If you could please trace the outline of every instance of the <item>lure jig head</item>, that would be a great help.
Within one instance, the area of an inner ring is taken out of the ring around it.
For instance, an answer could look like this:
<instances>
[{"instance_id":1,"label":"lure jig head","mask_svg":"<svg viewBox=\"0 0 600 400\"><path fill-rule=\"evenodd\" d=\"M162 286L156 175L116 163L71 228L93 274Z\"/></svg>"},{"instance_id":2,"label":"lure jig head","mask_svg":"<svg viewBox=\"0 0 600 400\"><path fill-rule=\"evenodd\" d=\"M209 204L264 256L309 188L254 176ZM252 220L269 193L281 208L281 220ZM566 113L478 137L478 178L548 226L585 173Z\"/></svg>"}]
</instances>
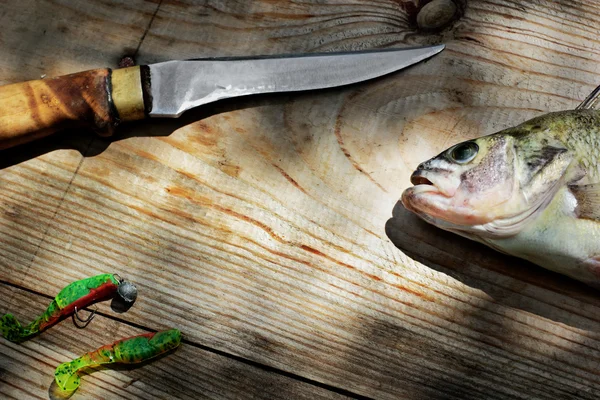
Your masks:
<instances>
[{"instance_id":1,"label":"lure jig head","mask_svg":"<svg viewBox=\"0 0 600 400\"><path fill-rule=\"evenodd\" d=\"M24 328L12 314L5 314L0 320L0 330L6 339L13 342L22 342L38 334L71 315L77 327L86 327L95 315L95 310L87 319L82 319L78 314L79 310L97 302L107 300L117 296L127 303L132 303L138 295L134 285L124 280L116 274L102 274L74 282L63 288L50 304L44 313ZM75 317L86 325L80 326L75 322Z\"/></svg>"},{"instance_id":2,"label":"lure jig head","mask_svg":"<svg viewBox=\"0 0 600 400\"><path fill-rule=\"evenodd\" d=\"M80 357L72 361L64 363L58 366L55 372L55 382L63 391L74 391L79 387L80 383L79 371L88 367L92 367L104 364L116 363L131 364L140 363L158 356L178 347L181 341L181 334L179 330L174 329L164 331L144 334L117 341L112 344L104 346L92 352L87 353Z\"/></svg>"}]
</instances>

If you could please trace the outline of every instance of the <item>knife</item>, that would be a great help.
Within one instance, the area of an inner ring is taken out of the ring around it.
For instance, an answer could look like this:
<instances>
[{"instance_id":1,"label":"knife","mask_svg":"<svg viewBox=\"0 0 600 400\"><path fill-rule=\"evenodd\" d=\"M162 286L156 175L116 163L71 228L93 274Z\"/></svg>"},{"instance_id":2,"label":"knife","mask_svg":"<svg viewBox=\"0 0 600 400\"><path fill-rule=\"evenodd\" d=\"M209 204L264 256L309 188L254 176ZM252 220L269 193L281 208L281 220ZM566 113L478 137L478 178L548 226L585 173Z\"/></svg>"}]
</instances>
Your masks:
<instances>
[{"instance_id":1,"label":"knife","mask_svg":"<svg viewBox=\"0 0 600 400\"><path fill-rule=\"evenodd\" d=\"M328 88L351 84L385 75L404 68L435 55L445 49L442 45L415 48L395 49L342 53L332 53L242 58L215 58L165 62L112 70L107 68L92 70L54 78L17 83L0 87L0 150L40 138L62 129L88 125L102 136L111 136L119 123L157 117L178 117L186 110L222 99L261 93L288 92Z\"/></svg>"}]
</instances>

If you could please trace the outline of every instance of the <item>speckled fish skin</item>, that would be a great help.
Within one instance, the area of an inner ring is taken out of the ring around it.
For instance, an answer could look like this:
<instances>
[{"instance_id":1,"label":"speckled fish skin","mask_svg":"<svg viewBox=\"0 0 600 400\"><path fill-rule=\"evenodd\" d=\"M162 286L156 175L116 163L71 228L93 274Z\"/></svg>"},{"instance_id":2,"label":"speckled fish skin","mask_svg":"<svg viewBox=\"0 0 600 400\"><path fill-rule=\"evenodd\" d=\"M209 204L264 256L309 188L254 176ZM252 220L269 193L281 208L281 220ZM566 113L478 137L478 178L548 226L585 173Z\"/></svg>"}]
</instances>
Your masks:
<instances>
[{"instance_id":1,"label":"speckled fish skin","mask_svg":"<svg viewBox=\"0 0 600 400\"><path fill-rule=\"evenodd\" d=\"M456 145L418 166L410 180L415 186L406 189L402 196L403 205L428 222L444 229L483 243L499 251L529 260L541 266L572 277L595 287L600 287L600 112L593 110L573 110L547 114L494 134Z\"/></svg>"},{"instance_id":2,"label":"speckled fish skin","mask_svg":"<svg viewBox=\"0 0 600 400\"><path fill-rule=\"evenodd\" d=\"M74 282L63 288L47 308L45 312L29 324L23 327L12 314L5 314L0 320L0 330L5 338L10 341L20 343L38 334L72 314L75 308L81 309L96 302L105 300L114 296L120 283L116 275L112 274L102 274Z\"/></svg>"},{"instance_id":3,"label":"speckled fish skin","mask_svg":"<svg viewBox=\"0 0 600 400\"><path fill-rule=\"evenodd\" d=\"M174 329L164 331L144 334L120 340L109 345L103 346L72 361L64 363L58 366L55 372L55 381L60 388L65 391L72 391L77 389L80 384L80 378L78 373L82 368L97 366L102 364L117 363L131 364L140 363L151 359L178 347L181 341L181 334L179 330Z\"/></svg>"}]
</instances>

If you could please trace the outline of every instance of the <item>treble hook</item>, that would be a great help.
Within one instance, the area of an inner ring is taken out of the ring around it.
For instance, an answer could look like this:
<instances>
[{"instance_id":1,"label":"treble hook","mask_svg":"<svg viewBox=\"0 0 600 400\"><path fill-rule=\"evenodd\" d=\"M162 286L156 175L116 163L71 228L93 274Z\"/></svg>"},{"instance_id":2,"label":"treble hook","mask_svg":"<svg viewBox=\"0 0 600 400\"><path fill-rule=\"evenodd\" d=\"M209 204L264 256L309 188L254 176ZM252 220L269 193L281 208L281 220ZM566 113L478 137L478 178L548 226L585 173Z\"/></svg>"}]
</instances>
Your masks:
<instances>
[{"instance_id":1,"label":"treble hook","mask_svg":"<svg viewBox=\"0 0 600 400\"><path fill-rule=\"evenodd\" d=\"M72 317L74 325L78 328L80 329L84 329L91 321L95 316L97 309L93 310L89 316L85 319L82 319L79 315L77 306L75 306L74 311L74 313ZM76 321L77 320L83 323L83 325L78 324Z\"/></svg>"}]
</instances>

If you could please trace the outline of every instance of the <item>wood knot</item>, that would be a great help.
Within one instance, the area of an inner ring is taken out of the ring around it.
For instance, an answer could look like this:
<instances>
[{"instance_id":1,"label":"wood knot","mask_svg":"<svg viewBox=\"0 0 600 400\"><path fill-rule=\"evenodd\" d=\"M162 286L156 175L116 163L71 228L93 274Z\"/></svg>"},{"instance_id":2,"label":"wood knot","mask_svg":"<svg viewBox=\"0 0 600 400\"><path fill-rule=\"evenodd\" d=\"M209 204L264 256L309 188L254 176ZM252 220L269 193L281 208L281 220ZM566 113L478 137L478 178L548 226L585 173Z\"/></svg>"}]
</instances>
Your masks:
<instances>
[{"instance_id":1,"label":"wood knot","mask_svg":"<svg viewBox=\"0 0 600 400\"><path fill-rule=\"evenodd\" d=\"M422 7L418 13L416 18L417 26L423 30L436 30L445 27L456 18L458 10L457 6L453 0L433 0Z\"/></svg>"},{"instance_id":2,"label":"wood knot","mask_svg":"<svg viewBox=\"0 0 600 400\"><path fill-rule=\"evenodd\" d=\"M407 14L410 25L422 31L440 31L461 17L466 6L466 0L400 0L399 4Z\"/></svg>"},{"instance_id":3,"label":"wood knot","mask_svg":"<svg viewBox=\"0 0 600 400\"><path fill-rule=\"evenodd\" d=\"M118 68L125 68L135 66L136 64L134 59L133 56L125 55L120 60L118 64Z\"/></svg>"}]
</instances>

